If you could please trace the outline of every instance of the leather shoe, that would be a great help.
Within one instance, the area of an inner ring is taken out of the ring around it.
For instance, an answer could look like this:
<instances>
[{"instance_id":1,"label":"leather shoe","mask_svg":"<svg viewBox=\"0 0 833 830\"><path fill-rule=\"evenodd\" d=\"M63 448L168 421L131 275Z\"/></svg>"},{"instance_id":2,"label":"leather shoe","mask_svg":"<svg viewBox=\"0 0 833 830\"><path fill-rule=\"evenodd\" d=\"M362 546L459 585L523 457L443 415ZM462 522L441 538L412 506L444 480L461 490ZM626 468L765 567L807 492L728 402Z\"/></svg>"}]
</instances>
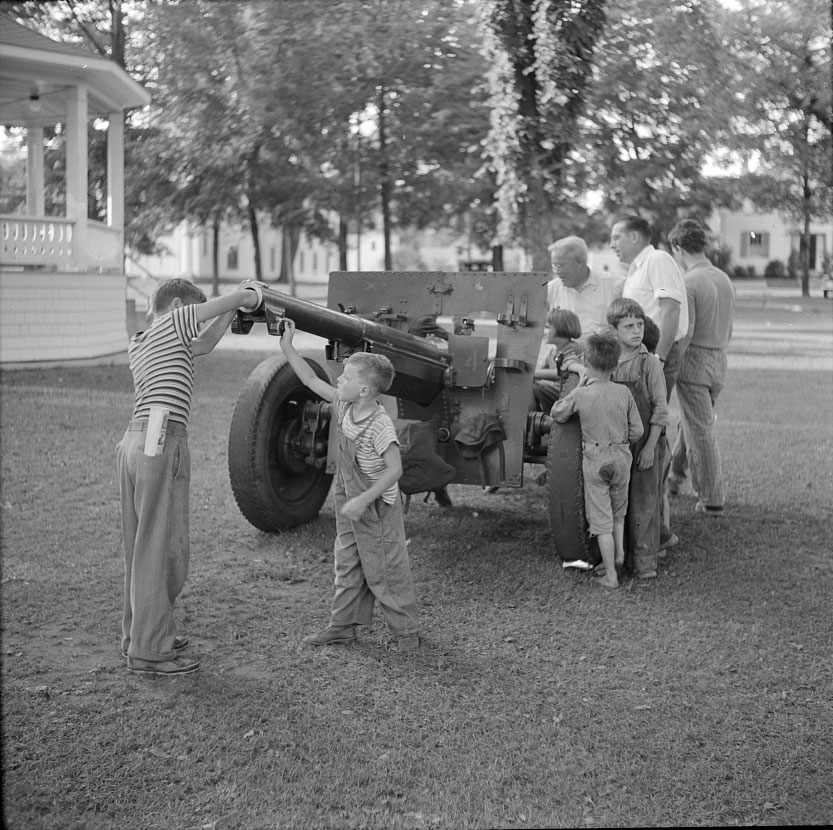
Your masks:
<instances>
[{"instance_id":1,"label":"leather shoe","mask_svg":"<svg viewBox=\"0 0 833 830\"><path fill-rule=\"evenodd\" d=\"M188 638L176 635L174 640L173 647L174 651L180 651L188 647L189 643ZM122 657L128 658L127 649L122 649Z\"/></svg>"},{"instance_id":2,"label":"leather shoe","mask_svg":"<svg viewBox=\"0 0 833 830\"><path fill-rule=\"evenodd\" d=\"M147 661L134 658L128 658L127 666L130 671L138 674L161 675L175 675L192 673L199 669L199 662L185 657L178 656L171 660L165 661Z\"/></svg>"},{"instance_id":3,"label":"leather shoe","mask_svg":"<svg viewBox=\"0 0 833 830\"><path fill-rule=\"evenodd\" d=\"M340 626L330 626L318 633L304 637L302 641L303 643L317 646L352 642L356 639L355 624Z\"/></svg>"}]
</instances>

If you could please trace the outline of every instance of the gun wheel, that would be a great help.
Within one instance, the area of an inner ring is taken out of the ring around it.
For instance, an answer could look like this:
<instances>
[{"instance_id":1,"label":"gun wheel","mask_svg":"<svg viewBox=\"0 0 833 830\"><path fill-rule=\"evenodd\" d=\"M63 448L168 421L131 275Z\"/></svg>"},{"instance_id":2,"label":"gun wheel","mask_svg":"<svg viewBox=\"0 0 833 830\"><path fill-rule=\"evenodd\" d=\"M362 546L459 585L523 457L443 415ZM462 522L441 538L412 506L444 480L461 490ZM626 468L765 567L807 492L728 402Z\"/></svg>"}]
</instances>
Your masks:
<instances>
[{"instance_id":1,"label":"gun wheel","mask_svg":"<svg viewBox=\"0 0 833 830\"><path fill-rule=\"evenodd\" d=\"M229 475L233 494L241 512L252 525L265 532L279 532L309 521L317 516L328 494L332 478L324 469L311 466L293 449L293 440L301 428L304 403L321 400L301 383L282 355L264 360L247 379L236 404L231 424L228 451ZM328 380L322 367L313 360L306 360L320 378Z\"/></svg>"},{"instance_id":2,"label":"gun wheel","mask_svg":"<svg viewBox=\"0 0 833 830\"><path fill-rule=\"evenodd\" d=\"M546 463L547 477L546 488L551 531L556 555L564 561L584 560L594 566L602 560L596 541L590 539L584 508L582 465L581 432L578 416L564 423L553 422L550 433Z\"/></svg>"}]
</instances>

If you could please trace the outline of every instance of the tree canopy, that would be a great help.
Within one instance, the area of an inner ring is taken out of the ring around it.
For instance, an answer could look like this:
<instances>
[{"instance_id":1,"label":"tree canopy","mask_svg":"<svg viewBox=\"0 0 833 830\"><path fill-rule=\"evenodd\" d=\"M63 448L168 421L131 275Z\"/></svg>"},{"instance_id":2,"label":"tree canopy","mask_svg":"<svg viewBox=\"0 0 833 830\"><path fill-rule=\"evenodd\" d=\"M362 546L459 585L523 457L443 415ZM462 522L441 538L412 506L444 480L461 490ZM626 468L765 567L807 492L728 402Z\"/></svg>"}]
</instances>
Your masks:
<instances>
[{"instance_id":1,"label":"tree canopy","mask_svg":"<svg viewBox=\"0 0 833 830\"><path fill-rule=\"evenodd\" d=\"M704 172L709 161L740 163L745 171L744 192L762 207L779 208L808 228L809 216L831 212L830 20L825 0L742 0L728 8L718 0L618 0L381 0L254 0L250 3L140 0L58 0L49 4L20 1L5 7L48 35L80 43L121 63L153 91L152 108L129 119L127 133L129 245L148 251L158 233L184 218L211 225L232 216L251 228L256 242L260 217L284 228L288 270L299 233L337 237L344 253L347 226L360 229L380 217L386 242L393 227L463 227L483 245L503 243L525 247L533 268L548 268L547 244L560 234L581 233L595 242L612 216L627 209L647 217L660 237L682 214L706 217L725 188ZM594 195L601 211L591 212Z\"/></svg>"}]
</instances>

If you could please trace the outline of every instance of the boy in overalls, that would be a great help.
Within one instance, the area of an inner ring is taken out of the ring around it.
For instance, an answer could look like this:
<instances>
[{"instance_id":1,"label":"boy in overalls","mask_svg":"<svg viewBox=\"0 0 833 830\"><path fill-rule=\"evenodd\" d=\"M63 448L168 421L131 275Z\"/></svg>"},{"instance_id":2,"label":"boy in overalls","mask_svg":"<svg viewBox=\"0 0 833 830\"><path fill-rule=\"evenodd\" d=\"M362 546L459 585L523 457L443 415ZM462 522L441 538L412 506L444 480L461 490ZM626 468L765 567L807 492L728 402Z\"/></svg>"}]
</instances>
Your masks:
<instances>
[{"instance_id":1,"label":"boy in overalls","mask_svg":"<svg viewBox=\"0 0 833 830\"><path fill-rule=\"evenodd\" d=\"M662 508L660 480L665 442L662 434L670 421L662 366L656 355L651 354L643 342L645 322L645 315L641 306L633 300L623 298L612 301L607 313L607 321L614 329L621 348L619 363L612 376L614 381L625 385L631 391L641 417L644 431L642 438L632 446L633 465L631 472L626 530L627 544L626 566L632 570L639 580L656 579Z\"/></svg>"},{"instance_id":2,"label":"boy in overalls","mask_svg":"<svg viewBox=\"0 0 833 830\"><path fill-rule=\"evenodd\" d=\"M346 359L336 387L319 378L293 346L294 322L287 319L279 342L288 362L301 382L324 400L332 403L337 426L338 453L334 487L334 502L336 515L335 566L335 588L329 627L302 640L311 646L353 642L356 638L356 625L371 625L374 604L377 600L399 650L412 650L419 646L417 603L406 544L402 506L397 482L402 474L400 450L393 422L376 398L390 389L395 371L387 357L369 352L357 352Z\"/></svg>"}]
</instances>

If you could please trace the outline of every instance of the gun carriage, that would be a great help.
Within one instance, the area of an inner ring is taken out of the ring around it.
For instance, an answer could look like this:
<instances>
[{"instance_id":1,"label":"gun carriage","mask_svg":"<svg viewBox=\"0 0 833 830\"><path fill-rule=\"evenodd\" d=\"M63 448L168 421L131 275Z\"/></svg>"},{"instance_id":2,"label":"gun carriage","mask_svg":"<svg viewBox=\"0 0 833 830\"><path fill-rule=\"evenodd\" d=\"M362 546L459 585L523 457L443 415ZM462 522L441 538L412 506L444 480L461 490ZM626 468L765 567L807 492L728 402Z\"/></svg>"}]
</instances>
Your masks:
<instances>
[{"instance_id":1,"label":"gun carriage","mask_svg":"<svg viewBox=\"0 0 833 830\"><path fill-rule=\"evenodd\" d=\"M280 335L284 318L293 319L298 330L326 338L325 365L305 357L317 375L332 382L340 371L339 364L353 352L362 350L385 354L393 364L397 375L384 403L398 425L416 422L430 432L435 451L452 469L450 482L485 487L521 487L525 463L543 465L547 472L547 498L555 552L566 561L591 557L581 494L581 453L577 421L555 425L549 415L531 410L533 377L544 332L546 309L546 273L475 272L333 272L330 277L326 308L264 287L262 304L253 312L238 312L231 329L236 334L247 334L256 323L265 323L269 334ZM243 515L257 528L269 532L284 530L315 518L328 495L335 462L331 407L302 385L281 353L262 361L245 382L233 415L229 443L229 470L233 493Z\"/></svg>"}]
</instances>

